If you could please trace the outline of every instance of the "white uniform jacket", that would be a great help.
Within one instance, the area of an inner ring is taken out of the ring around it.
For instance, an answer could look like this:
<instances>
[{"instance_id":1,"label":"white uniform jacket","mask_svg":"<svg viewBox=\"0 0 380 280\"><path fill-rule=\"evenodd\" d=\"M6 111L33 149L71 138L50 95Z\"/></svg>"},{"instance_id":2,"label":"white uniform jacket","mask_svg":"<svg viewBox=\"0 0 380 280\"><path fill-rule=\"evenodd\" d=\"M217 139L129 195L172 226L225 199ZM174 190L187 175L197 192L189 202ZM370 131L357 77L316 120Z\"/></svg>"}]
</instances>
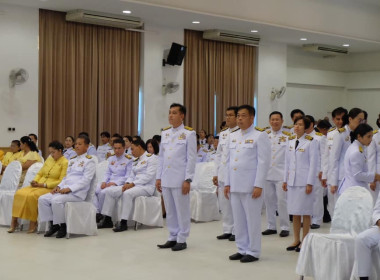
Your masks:
<instances>
[{"instance_id":1,"label":"white uniform jacket","mask_svg":"<svg viewBox=\"0 0 380 280\"><path fill-rule=\"evenodd\" d=\"M367 151L368 159L368 167L369 171L380 174L380 133L376 130L372 133L374 133L372 140L372 141L368 147Z\"/></svg>"},{"instance_id":2,"label":"white uniform jacket","mask_svg":"<svg viewBox=\"0 0 380 280\"><path fill-rule=\"evenodd\" d=\"M65 149L63 154L65 157L65 158L69 160L77 155L75 151L71 146L70 148L66 149Z\"/></svg>"},{"instance_id":3,"label":"white uniform jacket","mask_svg":"<svg viewBox=\"0 0 380 280\"><path fill-rule=\"evenodd\" d=\"M148 195L153 195L155 188L155 182L157 167L157 156L150 154L146 152L141 156L134 160L132 170L129 177L126 181L128 183L132 183L135 185L134 188L140 188L145 190L150 194Z\"/></svg>"},{"instance_id":4,"label":"white uniform jacket","mask_svg":"<svg viewBox=\"0 0 380 280\"><path fill-rule=\"evenodd\" d=\"M115 155L110 156L107 161L108 161L108 167L106 171L102 182L106 182L107 183L112 182L116 184L117 185L123 185L131 172L133 159L130 155L123 154L122 156L118 157Z\"/></svg>"},{"instance_id":5,"label":"white uniform jacket","mask_svg":"<svg viewBox=\"0 0 380 280\"><path fill-rule=\"evenodd\" d=\"M97 151L97 157L99 161L100 162L106 160L106 157L107 153L113 153L113 149L110 143L106 143L106 144L98 146Z\"/></svg>"},{"instance_id":6,"label":"white uniform jacket","mask_svg":"<svg viewBox=\"0 0 380 280\"><path fill-rule=\"evenodd\" d=\"M376 201L375 207L374 208L372 217L373 219L373 223L375 226L377 222L380 218L380 195L379 195Z\"/></svg>"},{"instance_id":7,"label":"white uniform jacket","mask_svg":"<svg viewBox=\"0 0 380 280\"><path fill-rule=\"evenodd\" d=\"M159 158L157 170L156 179L161 179L161 184L163 187L174 188L182 187L183 182L187 179L193 180L197 156L197 151L196 134L194 130L181 124L179 127L175 128L170 127L163 130L161 135L161 139Z\"/></svg>"},{"instance_id":8,"label":"white uniform jacket","mask_svg":"<svg viewBox=\"0 0 380 280\"><path fill-rule=\"evenodd\" d=\"M275 132L271 129L266 131L271 144L271 160L269 170L266 179L270 181L282 181L284 177L285 161L285 153L287 148L288 142L288 137L291 136L291 132L286 131L281 128L279 131Z\"/></svg>"},{"instance_id":9,"label":"white uniform jacket","mask_svg":"<svg viewBox=\"0 0 380 280\"><path fill-rule=\"evenodd\" d=\"M289 186L306 186L307 184L311 185L315 184L318 161L318 143L310 136L305 134L300 138L298 139L299 141L297 148L295 148L297 139L295 135L289 138L288 148L287 148L286 152L284 180Z\"/></svg>"},{"instance_id":10,"label":"white uniform jacket","mask_svg":"<svg viewBox=\"0 0 380 280\"><path fill-rule=\"evenodd\" d=\"M325 142L325 146L324 146L321 160L322 162L322 179L327 179L329 176L330 170L329 165L330 167L330 155L333 143L334 135L338 133L339 133L335 126L329 130L326 136Z\"/></svg>"},{"instance_id":11,"label":"white uniform jacket","mask_svg":"<svg viewBox=\"0 0 380 280\"><path fill-rule=\"evenodd\" d=\"M225 185L230 187L230 192L247 193L252 193L254 188L255 187L264 188L270 163L270 143L266 132L262 129L256 128L252 125L247 130L238 130L230 134L228 148L227 159L226 157L227 167Z\"/></svg>"},{"instance_id":12,"label":"white uniform jacket","mask_svg":"<svg viewBox=\"0 0 380 280\"><path fill-rule=\"evenodd\" d=\"M62 189L65 188L70 188L72 194L84 200L86 198L88 191L90 187L91 180L92 180L95 174L96 164L92 156L88 156L86 152L85 154L72 158L69 162L67 171L66 175L58 186Z\"/></svg>"}]
</instances>

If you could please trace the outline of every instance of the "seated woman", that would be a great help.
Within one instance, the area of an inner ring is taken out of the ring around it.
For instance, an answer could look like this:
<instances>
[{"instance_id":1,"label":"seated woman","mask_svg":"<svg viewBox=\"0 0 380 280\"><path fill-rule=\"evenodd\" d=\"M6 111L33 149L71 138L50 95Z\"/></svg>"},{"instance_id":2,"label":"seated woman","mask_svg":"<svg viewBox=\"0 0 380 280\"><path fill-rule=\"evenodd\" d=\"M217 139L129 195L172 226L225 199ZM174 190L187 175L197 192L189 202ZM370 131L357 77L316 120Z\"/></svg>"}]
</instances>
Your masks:
<instances>
[{"instance_id":1,"label":"seated woman","mask_svg":"<svg viewBox=\"0 0 380 280\"><path fill-rule=\"evenodd\" d=\"M29 136L24 136L20 139L21 145L21 157L17 160L19 160L22 166L22 173L20 181L19 186L22 186L26 173L26 172L31 165L37 162L42 162L41 158L38 153L38 149L35 144L31 139Z\"/></svg>"},{"instance_id":2,"label":"seated woman","mask_svg":"<svg viewBox=\"0 0 380 280\"><path fill-rule=\"evenodd\" d=\"M146 141L147 150L150 154L158 156L159 152L159 145L157 141L153 139L150 139Z\"/></svg>"},{"instance_id":3,"label":"seated woman","mask_svg":"<svg viewBox=\"0 0 380 280\"><path fill-rule=\"evenodd\" d=\"M68 164L68 160L63 155L63 146L59 141L54 141L49 144L49 156L40 170L32 182L30 186L21 189L16 192L14 198L12 214L12 219L11 228L7 231L12 234L17 226L17 220L18 218L30 220L30 224L28 233L32 233L36 231L37 226L38 206L38 198L42 195L51 192L62 180L66 174Z\"/></svg>"},{"instance_id":4,"label":"seated woman","mask_svg":"<svg viewBox=\"0 0 380 280\"><path fill-rule=\"evenodd\" d=\"M69 160L73 157L77 155L74 149L74 146L75 140L73 136L67 136L65 139L65 147L63 151L63 154L66 159Z\"/></svg>"},{"instance_id":5,"label":"seated woman","mask_svg":"<svg viewBox=\"0 0 380 280\"><path fill-rule=\"evenodd\" d=\"M2 170L0 170L1 175L2 174L7 166L12 162L12 161L17 160L21 157L22 153L19 151L21 151L20 146L21 145L19 140L13 140L11 143L10 149L11 151L6 153L3 159L2 160Z\"/></svg>"}]
</instances>

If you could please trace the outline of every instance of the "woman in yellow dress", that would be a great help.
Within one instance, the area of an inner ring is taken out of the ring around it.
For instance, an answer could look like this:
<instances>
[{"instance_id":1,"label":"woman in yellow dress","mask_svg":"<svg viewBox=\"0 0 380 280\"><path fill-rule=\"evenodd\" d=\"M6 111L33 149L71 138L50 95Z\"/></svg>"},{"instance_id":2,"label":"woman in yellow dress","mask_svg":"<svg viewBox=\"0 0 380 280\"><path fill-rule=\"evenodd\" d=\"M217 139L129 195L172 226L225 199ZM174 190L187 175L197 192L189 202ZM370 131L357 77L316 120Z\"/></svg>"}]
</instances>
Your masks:
<instances>
[{"instance_id":1,"label":"woman in yellow dress","mask_svg":"<svg viewBox=\"0 0 380 280\"><path fill-rule=\"evenodd\" d=\"M40 170L32 182L30 186L22 188L15 193L13 205L11 227L8 232L10 233L14 232L17 226L17 220L18 218L30 220L30 224L28 233L32 233L36 231L37 227L38 207L38 198L42 195L51 192L62 180L65 177L68 165L68 160L63 155L63 146L59 141L54 141L49 144L49 156Z\"/></svg>"},{"instance_id":2,"label":"woman in yellow dress","mask_svg":"<svg viewBox=\"0 0 380 280\"><path fill-rule=\"evenodd\" d=\"M21 187L24 181L25 176L28 169L31 165L37 162L41 162L42 161L40 156L38 153L39 150L29 136L24 136L20 139L21 145L21 157L17 160L19 160L22 166L22 172L20 180L19 187Z\"/></svg>"},{"instance_id":3,"label":"woman in yellow dress","mask_svg":"<svg viewBox=\"0 0 380 280\"><path fill-rule=\"evenodd\" d=\"M2 160L2 169L0 172L1 173L3 173L5 169L9 164L10 163L15 160L18 160L22 155L20 146L21 144L19 140L13 140L11 143L10 149L11 151L6 153L3 159Z\"/></svg>"}]
</instances>

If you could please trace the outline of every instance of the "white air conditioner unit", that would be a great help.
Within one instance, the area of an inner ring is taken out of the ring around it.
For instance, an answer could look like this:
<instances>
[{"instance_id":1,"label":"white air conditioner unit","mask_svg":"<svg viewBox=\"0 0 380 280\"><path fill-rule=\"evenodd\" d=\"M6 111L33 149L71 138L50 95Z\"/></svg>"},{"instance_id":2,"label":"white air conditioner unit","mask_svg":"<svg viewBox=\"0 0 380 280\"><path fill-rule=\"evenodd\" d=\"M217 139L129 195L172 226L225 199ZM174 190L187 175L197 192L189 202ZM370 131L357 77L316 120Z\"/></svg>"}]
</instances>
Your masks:
<instances>
[{"instance_id":1,"label":"white air conditioner unit","mask_svg":"<svg viewBox=\"0 0 380 280\"><path fill-rule=\"evenodd\" d=\"M128 29L140 29L143 27L143 23L140 18L135 17L125 16L96 12L89 11L83 10L73 10L66 13L66 21L70 21L83 23L104 26L119 28Z\"/></svg>"},{"instance_id":2,"label":"white air conditioner unit","mask_svg":"<svg viewBox=\"0 0 380 280\"><path fill-rule=\"evenodd\" d=\"M221 30L207 30L203 32L203 39L213 40L226 42L257 46L259 45L260 37L244 33L236 32Z\"/></svg>"},{"instance_id":3,"label":"white air conditioner unit","mask_svg":"<svg viewBox=\"0 0 380 280\"><path fill-rule=\"evenodd\" d=\"M303 46L303 50L310 52L318 53L329 56L343 55L347 55L349 53L347 48L342 47L338 47L329 45L315 44L304 44Z\"/></svg>"}]
</instances>

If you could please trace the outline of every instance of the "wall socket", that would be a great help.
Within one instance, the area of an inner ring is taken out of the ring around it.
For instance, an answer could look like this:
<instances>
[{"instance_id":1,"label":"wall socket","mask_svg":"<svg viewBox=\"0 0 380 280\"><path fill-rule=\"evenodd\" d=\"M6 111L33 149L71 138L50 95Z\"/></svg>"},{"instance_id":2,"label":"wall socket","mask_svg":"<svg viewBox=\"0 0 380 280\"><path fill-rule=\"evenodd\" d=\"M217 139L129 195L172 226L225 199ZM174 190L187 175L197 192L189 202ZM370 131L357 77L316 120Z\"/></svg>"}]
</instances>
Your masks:
<instances>
[{"instance_id":1,"label":"wall socket","mask_svg":"<svg viewBox=\"0 0 380 280\"><path fill-rule=\"evenodd\" d=\"M14 132L15 131L15 127L8 127L8 131L10 132Z\"/></svg>"}]
</instances>

